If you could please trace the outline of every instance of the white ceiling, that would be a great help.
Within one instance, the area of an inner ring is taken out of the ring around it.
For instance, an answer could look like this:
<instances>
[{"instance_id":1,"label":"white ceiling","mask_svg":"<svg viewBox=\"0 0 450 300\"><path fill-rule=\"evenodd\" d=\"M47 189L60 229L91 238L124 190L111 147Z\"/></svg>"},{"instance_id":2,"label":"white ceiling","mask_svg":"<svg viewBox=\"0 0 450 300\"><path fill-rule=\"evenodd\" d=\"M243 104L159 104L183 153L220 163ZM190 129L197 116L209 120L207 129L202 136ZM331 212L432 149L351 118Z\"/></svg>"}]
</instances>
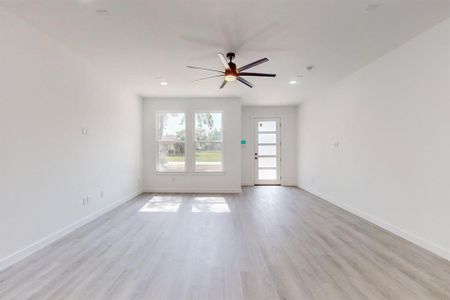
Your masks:
<instances>
[{"instance_id":1,"label":"white ceiling","mask_svg":"<svg viewBox=\"0 0 450 300\"><path fill-rule=\"evenodd\" d=\"M281 105L298 103L346 76L411 38L450 16L450 0L444 0L214 0L0 0L0 5L73 50L109 73L124 86L141 96L160 97L234 96L242 98L242 102L247 105ZM192 83L194 79L215 74L189 69L185 65L193 65L222 69L216 52L236 51L236 65L243 65L266 56L270 61L251 70L278 73L276 78L247 78L256 85L252 90L236 81L219 90L222 79L218 78ZM95 10L107 10L109 14L105 16L98 15ZM381 5L375 10L366 10L369 4ZM311 73L304 70L307 65L314 65L315 69ZM294 79L300 82L294 86L287 83ZM169 85L161 86L160 81L167 81Z\"/></svg>"}]
</instances>

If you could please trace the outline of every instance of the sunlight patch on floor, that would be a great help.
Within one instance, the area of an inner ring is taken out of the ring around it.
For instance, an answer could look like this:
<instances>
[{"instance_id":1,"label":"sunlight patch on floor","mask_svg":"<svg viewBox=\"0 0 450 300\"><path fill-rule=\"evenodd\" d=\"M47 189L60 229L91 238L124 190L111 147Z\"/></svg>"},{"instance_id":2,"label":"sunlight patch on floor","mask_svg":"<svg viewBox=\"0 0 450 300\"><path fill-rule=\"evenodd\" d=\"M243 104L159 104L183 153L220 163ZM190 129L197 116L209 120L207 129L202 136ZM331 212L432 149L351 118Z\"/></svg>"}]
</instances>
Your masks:
<instances>
[{"instance_id":1,"label":"sunlight patch on floor","mask_svg":"<svg viewBox=\"0 0 450 300\"><path fill-rule=\"evenodd\" d=\"M192 208L192 212L195 213L230 213L230 210L228 205L226 202L224 197L194 197L193 205Z\"/></svg>"},{"instance_id":2,"label":"sunlight patch on floor","mask_svg":"<svg viewBox=\"0 0 450 300\"><path fill-rule=\"evenodd\" d=\"M177 197L163 196L154 196L138 211L141 212L161 212L176 213L178 210L181 204L181 199Z\"/></svg>"}]
</instances>

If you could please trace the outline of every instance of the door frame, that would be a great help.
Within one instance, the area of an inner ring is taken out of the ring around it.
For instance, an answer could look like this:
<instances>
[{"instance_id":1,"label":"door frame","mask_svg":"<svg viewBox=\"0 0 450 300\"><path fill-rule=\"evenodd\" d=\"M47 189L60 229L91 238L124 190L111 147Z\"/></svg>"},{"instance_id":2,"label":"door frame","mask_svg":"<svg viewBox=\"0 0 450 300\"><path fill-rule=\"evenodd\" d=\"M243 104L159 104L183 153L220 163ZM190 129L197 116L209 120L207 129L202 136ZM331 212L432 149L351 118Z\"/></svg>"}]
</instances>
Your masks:
<instances>
[{"instance_id":1,"label":"door frame","mask_svg":"<svg viewBox=\"0 0 450 300\"><path fill-rule=\"evenodd\" d=\"M253 139L253 167L254 181L254 185L281 185L282 181L281 171L281 145L282 147L281 138L281 117L253 117L253 127L252 131ZM277 140L276 144L277 154L276 156L277 160L277 179L273 180L269 180L259 181L258 178L258 166L257 157L259 157L258 152L258 121L276 121L277 127Z\"/></svg>"}]
</instances>

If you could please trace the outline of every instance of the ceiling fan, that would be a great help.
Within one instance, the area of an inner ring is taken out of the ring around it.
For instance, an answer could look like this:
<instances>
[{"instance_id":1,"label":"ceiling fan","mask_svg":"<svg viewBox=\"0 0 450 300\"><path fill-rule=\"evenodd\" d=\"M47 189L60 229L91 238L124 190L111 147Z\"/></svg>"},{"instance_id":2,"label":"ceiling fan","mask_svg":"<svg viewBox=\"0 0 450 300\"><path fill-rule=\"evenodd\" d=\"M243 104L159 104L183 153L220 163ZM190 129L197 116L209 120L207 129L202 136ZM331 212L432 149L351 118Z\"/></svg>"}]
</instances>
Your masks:
<instances>
[{"instance_id":1,"label":"ceiling fan","mask_svg":"<svg viewBox=\"0 0 450 300\"><path fill-rule=\"evenodd\" d=\"M263 58L241 67L237 68L235 63L232 62L235 57L235 53L227 53L226 57L230 60L228 61L222 53L218 53L219 58L225 69L225 71L223 71L207 68L191 66L186 66L189 68L210 71L220 73L219 75L210 76L194 80L194 82L203 80L211 78L220 77L224 76L224 80L219 88L221 89L229 82L237 80L247 86L253 89L253 84L242 77L244 76L269 77L275 77L276 74L261 73L247 72L242 72L251 68L266 62L270 60L267 58Z\"/></svg>"}]
</instances>

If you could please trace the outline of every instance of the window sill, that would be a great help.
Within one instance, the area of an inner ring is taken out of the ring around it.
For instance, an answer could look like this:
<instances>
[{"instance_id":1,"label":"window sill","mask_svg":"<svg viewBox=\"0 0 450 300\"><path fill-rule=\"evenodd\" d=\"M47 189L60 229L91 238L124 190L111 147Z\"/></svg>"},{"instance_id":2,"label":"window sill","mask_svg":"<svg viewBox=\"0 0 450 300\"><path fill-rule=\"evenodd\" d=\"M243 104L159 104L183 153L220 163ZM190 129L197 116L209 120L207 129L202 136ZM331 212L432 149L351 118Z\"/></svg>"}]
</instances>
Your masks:
<instances>
[{"instance_id":1,"label":"window sill","mask_svg":"<svg viewBox=\"0 0 450 300\"><path fill-rule=\"evenodd\" d=\"M204 172L167 172L155 171L156 175L169 176L191 176L189 175L198 176L224 176L225 174L225 172L224 171L216 172L218 171Z\"/></svg>"},{"instance_id":2,"label":"window sill","mask_svg":"<svg viewBox=\"0 0 450 300\"><path fill-rule=\"evenodd\" d=\"M198 176L224 176L225 174L225 172L223 171L212 171L210 172L194 172L190 173L191 175Z\"/></svg>"},{"instance_id":3,"label":"window sill","mask_svg":"<svg viewBox=\"0 0 450 300\"><path fill-rule=\"evenodd\" d=\"M175 176L173 175L178 176L185 176L190 174L191 173L185 172L174 172L166 171L168 172L160 171L155 171L156 175L162 175Z\"/></svg>"}]
</instances>

